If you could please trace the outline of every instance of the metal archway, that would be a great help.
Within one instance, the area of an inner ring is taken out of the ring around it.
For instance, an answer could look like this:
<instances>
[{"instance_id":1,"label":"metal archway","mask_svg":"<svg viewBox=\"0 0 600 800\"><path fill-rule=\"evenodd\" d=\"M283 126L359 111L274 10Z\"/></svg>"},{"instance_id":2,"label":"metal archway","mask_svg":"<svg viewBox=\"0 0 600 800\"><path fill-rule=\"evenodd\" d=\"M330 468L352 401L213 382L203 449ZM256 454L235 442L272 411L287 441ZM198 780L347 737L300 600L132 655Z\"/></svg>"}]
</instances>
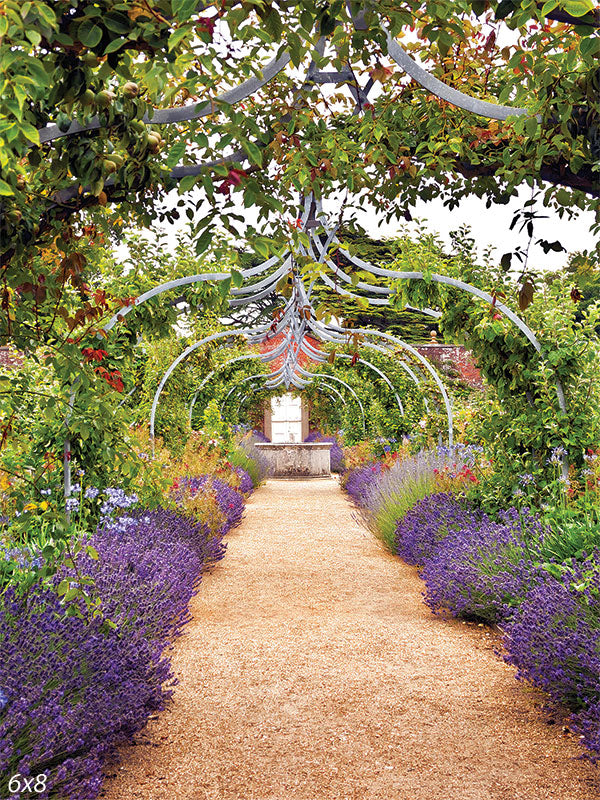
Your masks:
<instances>
[{"instance_id":1,"label":"metal archway","mask_svg":"<svg viewBox=\"0 0 600 800\"><path fill-rule=\"evenodd\" d=\"M190 429L192 425L192 421L193 409L199 394L211 378L219 371L235 363L247 360L256 359L260 360L260 356L256 354L240 356L222 363L209 372L198 386L190 402L188 418Z\"/></svg>"}]
</instances>

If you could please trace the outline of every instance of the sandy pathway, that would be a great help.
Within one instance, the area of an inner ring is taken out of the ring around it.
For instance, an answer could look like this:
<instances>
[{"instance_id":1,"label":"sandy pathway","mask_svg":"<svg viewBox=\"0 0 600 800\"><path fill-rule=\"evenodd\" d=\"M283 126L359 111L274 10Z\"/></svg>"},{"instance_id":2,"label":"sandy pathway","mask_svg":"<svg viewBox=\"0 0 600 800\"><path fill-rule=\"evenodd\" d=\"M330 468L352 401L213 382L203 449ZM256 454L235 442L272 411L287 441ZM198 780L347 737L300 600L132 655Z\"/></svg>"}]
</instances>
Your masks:
<instances>
[{"instance_id":1,"label":"sandy pathway","mask_svg":"<svg viewBox=\"0 0 600 800\"><path fill-rule=\"evenodd\" d=\"M126 749L116 777L105 782L108 800L449 800L591 800L599 797L594 768L573 758L581 752L573 738L543 720L535 692L515 682L513 671L493 654L494 638L480 627L435 619L421 601L422 586L414 570L381 550L377 542L352 517L352 508L333 479L309 481L271 481L250 499L244 524L228 536L228 555L205 581L193 604L193 619L174 649L174 668L180 680L172 707L150 722L138 745Z\"/></svg>"}]
</instances>

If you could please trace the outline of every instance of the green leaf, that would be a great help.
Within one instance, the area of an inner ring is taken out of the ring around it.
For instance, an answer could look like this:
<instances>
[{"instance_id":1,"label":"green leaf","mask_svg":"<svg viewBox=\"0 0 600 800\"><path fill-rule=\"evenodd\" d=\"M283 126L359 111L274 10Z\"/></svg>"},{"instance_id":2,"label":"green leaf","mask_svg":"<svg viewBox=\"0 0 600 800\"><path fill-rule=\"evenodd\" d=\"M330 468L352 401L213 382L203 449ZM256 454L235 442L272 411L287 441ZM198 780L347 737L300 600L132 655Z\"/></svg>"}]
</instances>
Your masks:
<instances>
[{"instance_id":1,"label":"green leaf","mask_svg":"<svg viewBox=\"0 0 600 800\"><path fill-rule=\"evenodd\" d=\"M19 124L19 128L22 134L30 141L37 145L40 145L39 133L35 127L29 123L23 122Z\"/></svg>"},{"instance_id":2,"label":"green leaf","mask_svg":"<svg viewBox=\"0 0 600 800\"><path fill-rule=\"evenodd\" d=\"M545 16L556 8L559 4L559 0L548 0L544 4L541 11L542 16L546 17Z\"/></svg>"},{"instance_id":3,"label":"green leaf","mask_svg":"<svg viewBox=\"0 0 600 800\"><path fill-rule=\"evenodd\" d=\"M588 36L581 39L579 43L579 47L582 57L585 58L588 56L597 56L600 52L600 45L597 36Z\"/></svg>"},{"instance_id":4,"label":"green leaf","mask_svg":"<svg viewBox=\"0 0 600 800\"><path fill-rule=\"evenodd\" d=\"M209 228L207 228L196 241L195 250L196 248L196 254L199 255L205 251L211 243L213 237L212 230Z\"/></svg>"},{"instance_id":5,"label":"green leaf","mask_svg":"<svg viewBox=\"0 0 600 800\"><path fill-rule=\"evenodd\" d=\"M228 295L230 291L231 285L231 279L228 278L219 282L218 287L218 292L222 299L225 299Z\"/></svg>"},{"instance_id":6,"label":"green leaf","mask_svg":"<svg viewBox=\"0 0 600 800\"><path fill-rule=\"evenodd\" d=\"M242 273L234 269L231 269L232 284L235 288L239 288L243 285L244 279Z\"/></svg>"},{"instance_id":7,"label":"green leaf","mask_svg":"<svg viewBox=\"0 0 600 800\"><path fill-rule=\"evenodd\" d=\"M525 130L528 137L533 138L537 134L538 128L538 123L536 117L528 118L525 124Z\"/></svg>"},{"instance_id":8,"label":"green leaf","mask_svg":"<svg viewBox=\"0 0 600 800\"><path fill-rule=\"evenodd\" d=\"M188 20L195 10L198 5L197 0L172 0L172 8L173 12L180 21Z\"/></svg>"},{"instance_id":9,"label":"green leaf","mask_svg":"<svg viewBox=\"0 0 600 800\"><path fill-rule=\"evenodd\" d=\"M269 257L269 250L268 245L264 242L257 239L254 243L254 250L266 261Z\"/></svg>"},{"instance_id":10,"label":"green leaf","mask_svg":"<svg viewBox=\"0 0 600 800\"><path fill-rule=\"evenodd\" d=\"M102 28L90 19L84 19L77 29L77 35L81 43L88 48L92 48L99 44L102 38Z\"/></svg>"},{"instance_id":11,"label":"green leaf","mask_svg":"<svg viewBox=\"0 0 600 800\"><path fill-rule=\"evenodd\" d=\"M593 0L563 0L562 5L565 11L575 17L581 17L594 10L594 4Z\"/></svg>"},{"instance_id":12,"label":"green leaf","mask_svg":"<svg viewBox=\"0 0 600 800\"><path fill-rule=\"evenodd\" d=\"M260 148L254 143L249 141L242 141L242 146L248 155L251 161L258 166L262 166L262 152Z\"/></svg>"},{"instance_id":13,"label":"green leaf","mask_svg":"<svg viewBox=\"0 0 600 800\"><path fill-rule=\"evenodd\" d=\"M86 552L89 557L94 560L98 560L99 556L98 552L95 547L91 545L87 545L86 548Z\"/></svg>"},{"instance_id":14,"label":"green leaf","mask_svg":"<svg viewBox=\"0 0 600 800\"><path fill-rule=\"evenodd\" d=\"M310 33L314 24L314 21L312 16L307 10L303 10L300 15L300 21L301 25L306 32Z\"/></svg>"},{"instance_id":15,"label":"green leaf","mask_svg":"<svg viewBox=\"0 0 600 800\"><path fill-rule=\"evenodd\" d=\"M186 143L185 139L181 139L175 143L169 152L166 162L166 166L170 168L174 166L178 163L185 152L186 148Z\"/></svg>"},{"instance_id":16,"label":"green leaf","mask_svg":"<svg viewBox=\"0 0 600 800\"><path fill-rule=\"evenodd\" d=\"M512 0L501 0L496 10L495 15L496 19L503 19L513 13L517 4Z\"/></svg>"},{"instance_id":17,"label":"green leaf","mask_svg":"<svg viewBox=\"0 0 600 800\"><path fill-rule=\"evenodd\" d=\"M113 33L122 34L129 33L131 27L127 16L118 12L111 12L103 16L103 21L106 28Z\"/></svg>"},{"instance_id":18,"label":"green leaf","mask_svg":"<svg viewBox=\"0 0 600 800\"><path fill-rule=\"evenodd\" d=\"M195 185L198 176L192 175L187 175L182 178L179 182L179 192L180 194L184 192L188 191Z\"/></svg>"},{"instance_id":19,"label":"green leaf","mask_svg":"<svg viewBox=\"0 0 600 800\"><path fill-rule=\"evenodd\" d=\"M14 195L14 192L10 186L4 180L0 179L0 195L5 196L10 196Z\"/></svg>"},{"instance_id":20,"label":"green leaf","mask_svg":"<svg viewBox=\"0 0 600 800\"><path fill-rule=\"evenodd\" d=\"M127 40L121 37L120 38L116 38L111 41L106 47L104 51L104 56L114 52L118 51L125 44Z\"/></svg>"},{"instance_id":21,"label":"green leaf","mask_svg":"<svg viewBox=\"0 0 600 800\"><path fill-rule=\"evenodd\" d=\"M283 25L281 17L276 9L272 6L270 6L267 13L263 15L264 26L270 35L273 41L279 43L282 37L283 31Z\"/></svg>"},{"instance_id":22,"label":"green leaf","mask_svg":"<svg viewBox=\"0 0 600 800\"><path fill-rule=\"evenodd\" d=\"M36 29L31 29L26 31L26 36L29 41L35 46L39 45L41 41L41 35Z\"/></svg>"},{"instance_id":23,"label":"green leaf","mask_svg":"<svg viewBox=\"0 0 600 800\"><path fill-rule=\"evenodd\" d=\"M168 45L168 52L170 52L177 47L180 43L191 31L191 26L184 26L177 29L169 36Z\"/></svg>"}]
</instances>

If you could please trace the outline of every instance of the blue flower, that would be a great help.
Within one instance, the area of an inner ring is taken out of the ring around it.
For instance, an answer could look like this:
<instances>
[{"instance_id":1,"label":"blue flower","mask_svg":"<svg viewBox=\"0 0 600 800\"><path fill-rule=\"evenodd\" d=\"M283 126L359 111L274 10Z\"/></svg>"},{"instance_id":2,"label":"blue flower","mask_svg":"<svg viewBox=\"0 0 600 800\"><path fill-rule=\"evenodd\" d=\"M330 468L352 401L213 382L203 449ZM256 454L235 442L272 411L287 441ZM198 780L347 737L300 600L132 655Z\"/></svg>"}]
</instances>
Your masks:
<instances>
[{"instance_id":1,"label":"blue flower","mask_svg":"<svg viewBox=\"0 0 600 800\"><path fill-rule=\"evenodd\" d=\"M535 479L533 475L531 474L526 473L519 476L519 481L523 487L524 486L530 485L535 483Z\"/></svg>"},{"instance_id":2,"label":"blue flower","mask_svg":"<svg viewBox=\"0 0 600 800\"><path fill-rule=\"evenodd\" d=\"M67 512L74 512L78 510L80 505L78 499L73 497L68 497L65 502L65 508Z\"/></svg>"},{"instance_id":3,"label":"blue flower","mask_svg":"<svg viewBox=\"0 0 600 800\"><path fill-rule=\"evenodd\" d=\"M567 455L567 452L565 448L560 446L554 448L551 452L550 458L548 460L548 464L557 464L561 463L563 457Z\"/></svg>"},{"instance_id":4,"label":"blue flower","mask_svg":"<svg viewBox=\"0 0 600 800\"><path fill-rule=\"evenodd\" d=\"M7 694L5 693L3 689L0 688L0 711L1 711L5 708L8 703L9 699Z\"/></svg>"},{"instance_id":5,"label":"blue flower","mask_svg":"<svg viewBox=\"0 0 600 800\"><path fill-rule=\"evenodd\" d=\"M95 487L88 487L85 491L84 495L85 499L89 500L93 500L97 497L99 493L99 489Z\"/></svg>"}]
</instances>

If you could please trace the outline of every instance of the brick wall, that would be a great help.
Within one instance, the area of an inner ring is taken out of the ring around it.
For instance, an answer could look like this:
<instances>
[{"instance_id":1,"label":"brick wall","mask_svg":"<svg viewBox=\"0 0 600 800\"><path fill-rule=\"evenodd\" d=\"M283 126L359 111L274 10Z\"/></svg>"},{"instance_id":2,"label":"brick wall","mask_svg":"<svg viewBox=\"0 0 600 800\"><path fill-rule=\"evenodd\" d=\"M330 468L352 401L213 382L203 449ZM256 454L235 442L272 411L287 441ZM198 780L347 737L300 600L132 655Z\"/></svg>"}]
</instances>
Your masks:
<instances>
[{"instance_id":1,"label":"brick wall","mask_svg":"<svg viewBox=\"0 0 600 800\"><path fill-rule=\"evenodd\" d=\"M417 346L416 349L424 356L439 365L447 364L450 365L459 372L462 378L472 386L482 388L484 384L483 379L479 370L475 365L471 352L464 347L459 345L446 345L445 344L433 344Z\"/></svg>"},{"instance_id":2,"label":"brick wall","mask_svg":"<svg viewBox=\"0 0 600 800\"><path fill-rule=\"evenodd\" d=\"M9 346L0 346L0 368L5 367L17 368L21 366L23 362L23 358L19 353Z\"/></svg>"}]
</instances>

